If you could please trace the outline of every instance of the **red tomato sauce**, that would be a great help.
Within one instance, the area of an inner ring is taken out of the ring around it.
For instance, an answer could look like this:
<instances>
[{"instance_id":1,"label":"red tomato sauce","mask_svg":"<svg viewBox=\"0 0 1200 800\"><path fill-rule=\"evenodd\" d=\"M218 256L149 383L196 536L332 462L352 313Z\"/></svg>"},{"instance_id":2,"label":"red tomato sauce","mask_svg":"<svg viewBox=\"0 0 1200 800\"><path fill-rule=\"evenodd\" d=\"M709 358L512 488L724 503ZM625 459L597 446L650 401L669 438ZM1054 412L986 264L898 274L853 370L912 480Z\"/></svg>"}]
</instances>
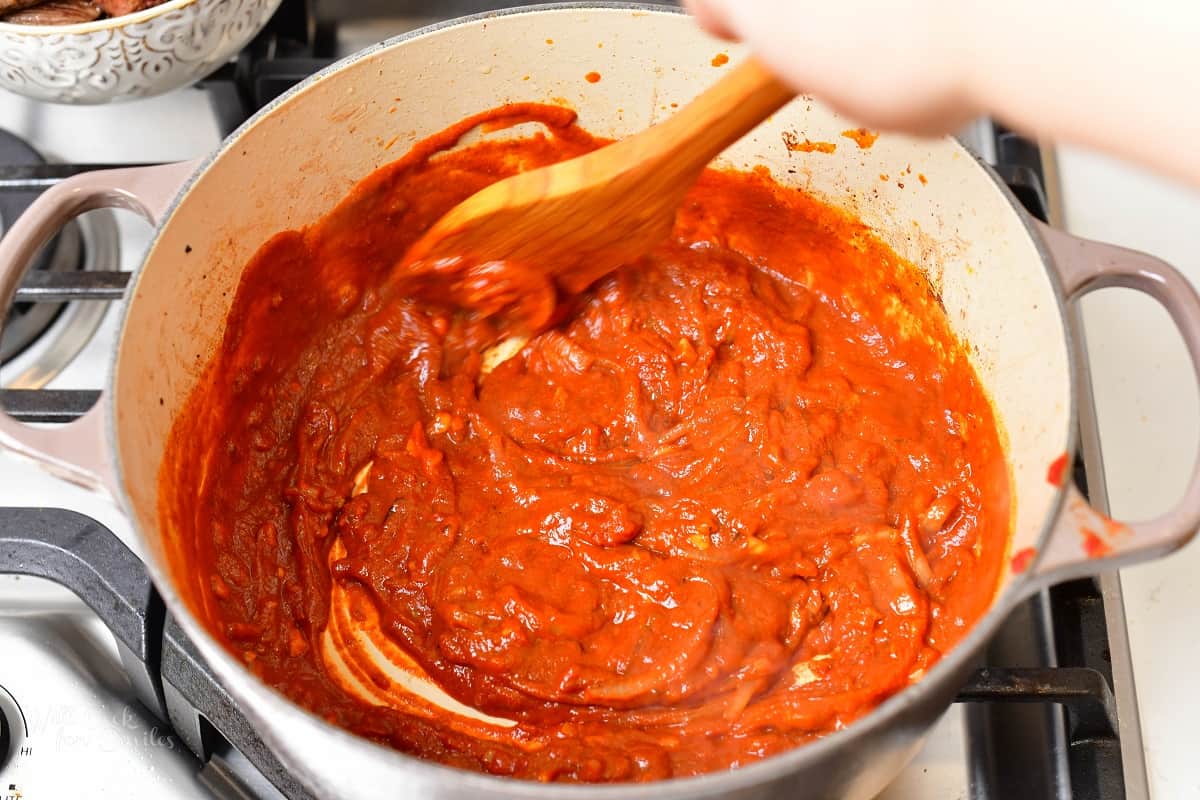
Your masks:
<instances>
[{"instance_id":1,"label":"red tomato sauce","mask_svg":"<svg viewBox=\"0 0 1200 800\"><path fill-rule=\"evenodd\" d=\"M242 276L223 341L174 427L160 483L160 512L175 549L171 562L186 599L219 641L267 683L339 726L412 754L469 769L538 780L627 781L689 775L749 764L847 725L916 679L963 636L991 603L1005 557L1010 523L1007 465L991 406L926 281L855 218L758 173L707 171L685 201L670 241L561 304L558 321L486 375L480 351L490 324L406 296L392 269L415 239L450 207L502 176L584 153L600 145L563 108L512 105L463 122L363 180L330 214L303 230L282 232L263 245ZM335 620L372 629L381 643L460 703L511 723L498 729L410 700L386 670L357 669L355 692L335 664L367 652ZM468 128L526 120L543 122L544 136L451 149Z\"/></svg>"},{"instance_id":2,"label":"red tomato sauce","mask_svg":"<svg viewBox=\"0 0 1200 800\"><path fill-rule=\"evenodd\" d=\"M789 152L817 152L827 154L836 153L837 145L831 142L818 141L814 142L806 138L802 141L795 132L786 131L783 135L783 140L785 145Z\"/></svg>"},{"instance_id":3,"label":"red tomato sauce","mask_svg":"<svg viewBox=\"0 0 1200 800\"><path fill-rule=\"evenodd\" d=\"M844 130L841 135L854 141L860 149L868 149L873 146L879 134L864 128Z\"/></svg>"}]
</instances>

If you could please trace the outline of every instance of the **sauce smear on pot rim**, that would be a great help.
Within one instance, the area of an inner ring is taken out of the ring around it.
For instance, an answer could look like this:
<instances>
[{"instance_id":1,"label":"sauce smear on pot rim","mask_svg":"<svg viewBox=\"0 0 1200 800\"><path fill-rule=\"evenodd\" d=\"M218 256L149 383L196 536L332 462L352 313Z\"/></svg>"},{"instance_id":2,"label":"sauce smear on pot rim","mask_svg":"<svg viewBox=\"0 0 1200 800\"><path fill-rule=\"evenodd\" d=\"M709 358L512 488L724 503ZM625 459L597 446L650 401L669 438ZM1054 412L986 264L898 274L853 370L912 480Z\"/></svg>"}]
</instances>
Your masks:
<instances>
[{"instance_id":1,"label":"sauce smear on pot rim","mask_svg":"<svg viewBox=\"0 0 1200 800\"><path fill-rule=\"evenodd\" d=\"M684 776L745 765L843 727L913 681L960 639L991 603L1007 551L1010 497L1006 459L990 404L926 281L856 219L757 173L707 171L685 201L671 241L575 297L556 298L555 323L497 366L480 353L497 336L493 324L410 298L392 270L411 243L445 211L498 178L600 147L565 108L518 104L467 119L363 180L335 210L308 228L276 234L243 273L222 344L175 423L160 479L160 511L175 575L189 604L219 640L263 680L335 724L413 754L465 768L535 780L622 781ZM453 149L464 132L527 121L543 123L545 135Z\"/></svg>"}]
</instances>

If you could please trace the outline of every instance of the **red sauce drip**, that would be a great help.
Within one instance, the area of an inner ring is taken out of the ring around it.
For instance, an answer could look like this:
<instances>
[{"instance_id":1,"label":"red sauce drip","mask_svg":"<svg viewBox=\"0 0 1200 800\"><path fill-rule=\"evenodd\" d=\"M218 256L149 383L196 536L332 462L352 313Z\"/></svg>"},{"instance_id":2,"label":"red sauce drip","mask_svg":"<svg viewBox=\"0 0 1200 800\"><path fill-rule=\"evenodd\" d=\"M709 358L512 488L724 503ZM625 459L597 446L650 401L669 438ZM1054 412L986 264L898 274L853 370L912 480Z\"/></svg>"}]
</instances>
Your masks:
<instances>
[{"instance_id":1,"label":"red sauce drip","mask_svg":"<svg viewBox=\"0 0 1200 800\"><path fill-rule=\"evenodd\" d=\"M1083 545L1086 555L1090 558L1102 558L1112 554L1112 547L1106 542L1094 531L1088 528L1083 528L1081 531L1083 538Z\"/></svg>"},{"instance_id":2,"label":"red sauce drip","mask_svg":"<svg viewBox=\"0 0 1200 800\"><path fill-rule=\"evenodd\" d=\"M682 206L673 237L643 259L563 301L559 321L486 376L477 345L492 333L444 308L414 302L389 278L410 244L446 210L502 176L584 153L603 143L576 127L564 108L519 105L467 120L364 179L336 209L310 227L273 236L246 267L221 346L173 429L159 488L164 529L172 531L174 576L191 606L218 639L266 682L337 725L410 753L465 768L538 780L593 781L645 780L725 769L787 750L852 722L911 681L957 642L991 604L1008 547L1008 470L991 406L927 283L855 218L756 173L706 172ZM365 704L343 690L322 661L321 645L334 588L355 592L380 618L381 630L458 701L518 723L492 739L479 739L449 717ZM529 120L545 123L543 136L449 150L468 128Z\"/></svg>"},{"instance_id":3,"label":"red sauce drip","mask_svg":"<svg viewBox=\"0 0 1200 800\"><path fill-rule=\"evenodd\" d=\"M1049 467L1047 473L1047 480L1050 484L1060 487L1064 485L1068 456L1066 453L1062 453Z\"/></svg>"},{"instance_id":4,"label":"red sauce drip","mask_svg":"<svg viewBox=\"0 0 1200 800\"><path fill-rule=\"evenodd\" d=\"M1014 573L1022 573L1027 569L1037 554L1036 548L1027 547L1014 554L1011 560L1011 571Z\"/></svg>"},{"instance_id":5,"label":"red sauce drip","mask_svg":"<svg viewBox=\"0 0 1200 800\"><path fill-rule=\"evenodd\" d=\"M721 67L729 63L730 59L727 53L722 52L713 57L711 64L714 67Z\"/></svg>"},{"instance_id":6,"label":"red sauce drip","mask_svg":"<svg viewBox=\"0 0 1200 800\"><path fill-rule=\"evenodd\" d=\"M593 71L585 74L585 79L590 83L594 84L599 82L602 78L601 73Z\"/></svg>"},{"instance_id":7,"label":"red sauce drip","mask_svg":"<svg viewBox=\"0 0 1200 800\"><path fill-rule=\"evenodd\" d=\"M875 142L878 138L879 134L864 128L845 130L841 135L854 141L860 149L869 149Z\"/></svg>"},{"instance_id":8,"label":"red sauce drip","mask_svg":"<svg viewBox=\"0 0 1200 800\"><path fill-rule=\"evenodd\" d=\"M817 141L815 142L808 139L800 140L797 134L786 130L783 134L783 140L786 147L790 152L818 152L826 154L833 154L836 150L836 144L831 142Z\"/></svg>"}]
</instances>

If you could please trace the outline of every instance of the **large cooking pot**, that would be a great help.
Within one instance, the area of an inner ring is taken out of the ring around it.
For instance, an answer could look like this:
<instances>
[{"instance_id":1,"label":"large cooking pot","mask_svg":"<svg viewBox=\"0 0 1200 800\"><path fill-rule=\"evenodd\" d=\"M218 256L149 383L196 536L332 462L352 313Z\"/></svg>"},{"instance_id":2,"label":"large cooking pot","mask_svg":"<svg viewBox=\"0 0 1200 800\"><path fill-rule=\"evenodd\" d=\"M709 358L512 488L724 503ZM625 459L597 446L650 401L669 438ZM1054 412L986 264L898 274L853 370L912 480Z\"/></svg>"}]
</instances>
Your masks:
<instances>
[{"instance_id":1,"label":"large cooking pot","mask_svg":"<svg viewBox=\"0 0 1200 800\"><path fill-rule=\"evenodd\" d=\"M0 301L9 301L35 250L72 216L100 205L135 209L159 229L130 290L110 384L97 407L73 424L39 430L0 414L0 444L39 461L66 479L111 492L134 522L164 601L281 761L319 797L558 798L869 797L880 791L917 751L927 730L953 699L980 648L1017 602L1048 583L1164 554L1189 540L1200 523L1200 473L1193 475L1182 505L1158 520L1126 525L1108 521L1090 508L1061 468L1075 450L1076 391L1083 365L1072 362L1065 304L1098 287L1121 285L1147 292L1168 308L1196 361L1200 356L1200 298L1175 270L1150 256L1077 239L1032 221L1000 182L956 142L885 135L865 151L839 135L850 125L815 102L796 101L728 152L722 161L731 166L767 165L778 179L854 212L903 256L920 265L941 295L951 326L968 345L1006 436L1014 486L1012 555L993 605L968 636L921 679L852 725L817 742L741 769L648 785L548 786L455 770L394 752L335 728L264 685L216 643L179 596L166 558L174 533L159 526L156 484L170 426L221 338L243 265L270 234L312 222L330 209L354 183L422 138L474 112L508 101L567 99L593 133L618 137L644 128L718 78L712 57L725 49L680 14L650 6L577 4L527 8L439 25L390 40L326 69L278 99L239 129L205 163L97 172L71 178L43 194L0 244ZM834 154L790 152L784 139L839 142ZM590 70L603 75L599 84L583 80Z\"/></svg>"}]
</instances>

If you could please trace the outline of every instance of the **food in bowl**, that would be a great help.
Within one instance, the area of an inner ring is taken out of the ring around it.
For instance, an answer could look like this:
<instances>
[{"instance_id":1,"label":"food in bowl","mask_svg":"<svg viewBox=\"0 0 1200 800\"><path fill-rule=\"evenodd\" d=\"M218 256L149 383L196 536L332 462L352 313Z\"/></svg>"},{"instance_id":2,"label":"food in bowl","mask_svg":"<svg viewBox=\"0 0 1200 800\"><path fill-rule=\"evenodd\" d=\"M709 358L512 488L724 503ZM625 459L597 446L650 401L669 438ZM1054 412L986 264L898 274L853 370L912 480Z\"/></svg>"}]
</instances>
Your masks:
<instances>
[{"instance_id":1,"label":"food in bowl","mask_svg":"<svg viewBox=\"0 0 1200 800\"><path fill-rule=\"evenodd\" d=\"M131 0L105 0L105 6L115 15L107 17L95 13L102 6L65 0L54 0L54 4L0 15L0 88L35 100L71 104L96 104L152 96L199 81L227 63L266 25L282 0L170 0L151 4L142 10L117 16L116 12L147 4Z\"/></svg>"},{"instance_id":2,"label":"food in bowl","mask_svg":"<svg viewBox=\"0 0 1200 800\"><path fill-rule=\"evenodd\" d=\"M396 266L411 243L449 208L500 177L578 155L602 145L559 106L520 105L485 112L436 135L360 182L332 212L303 230L282 232L263 245L243 274L221 344L174 424L159 482L159 520L172 539L174 577L192 608L219 641L267 683L330 722L409 753L468 769L543 781L643 781L740 767L842 728L923 675L987 610L997 589L1011 529L1008 466L996 417L969 360L924 276L849 214L774 182L766 171L707 171L682 206L672 238L641 260L560 301L556 324L496 356L494 323L411 297ZM542 135L457 146L464 134L533 122L543 125Z\"/></svg>"},{"instance_id":3,"label":"food in bowl","mask_svg":"<svg viewBox=\"0 0 1200 800\"><path fill-rule=\"evenodd\" d=\"M105 17L116 17L148 9L162 4L168 0L0 0L0 21L17 24L46 25L74 24L93 21Z\"/></svg>"}]
</instances>

